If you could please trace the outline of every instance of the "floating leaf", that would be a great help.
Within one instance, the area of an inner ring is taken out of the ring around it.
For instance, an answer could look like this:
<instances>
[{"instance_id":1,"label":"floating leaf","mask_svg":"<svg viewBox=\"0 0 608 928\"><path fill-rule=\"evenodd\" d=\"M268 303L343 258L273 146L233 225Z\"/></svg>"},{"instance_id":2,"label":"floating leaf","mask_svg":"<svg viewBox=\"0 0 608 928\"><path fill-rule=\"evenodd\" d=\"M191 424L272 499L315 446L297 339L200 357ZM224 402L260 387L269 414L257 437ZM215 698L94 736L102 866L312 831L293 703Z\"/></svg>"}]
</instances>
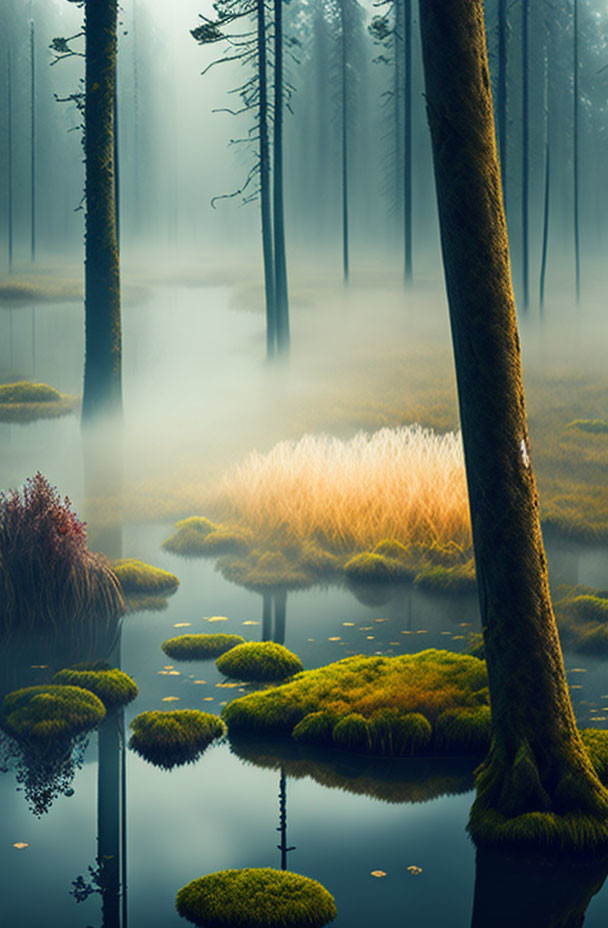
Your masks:
<instances>
[{"instance_id":1,"label":"floating leaf","mask_svg":"<svg viewBox=\"0 0 608 928\"><path fill-rule=\"evenodd\" d=\"M422 873L422 868L414 865L411 865L406 868L409 873L416 876Z\"/></svg>"},{"instance_id":2,"label":"floating leaf","mask_svg":"<svg viewBox=\"0 0 608 928\"><path fill-rule=\"evenodd\" d=\"M260 624L260 622L258 621L251 620L247 620L242 623L245 626L255 626Z\"/></svg>"},{"instance_id":3,"label":"floating leaf","mask_svg":"<svg viewBox=\"0 0 608 928\"><path fill-rule=\"evenodd\" d=\"M343 622L342 625L346 627L354 627L355 623L351 622Z\"/></svg>"},{"instance_id":4,"label":"floating leaf","mask_svg":"<svg viewBox=\"0 0 608 928\"><path fill-rule=\"evenodd\" d=\"M377 878L381 878L386 876L387 875L385 871L379 870L374 870L373 872L372 870L370 875Z\"/></svg>"},{"instance_id":5,"label":"floating leaf","mask_svg":"<svg viewBox=\"0 0 608 928\"><path fill-rule=\"evenodd\" d=\"M338 636L333 636L335 637L330 637L329 636L328 641L335 642L335 641L339 641L342 639Z\"/></svg>"},{"instance_id":6,"label":"floating leaf","mask_svg":"<svg viewBox=\"0 0 608 928\"><path fill-rule=\"evenodd\" d=\"M25 842L14 842L13 847L20 850L29 847L29 844Z\"/></svg>"},{"instance_id":7,"label":"floating leaf","mask_svg":"<svg viewBox=\"0 0 608 928\"><path fill-rule=\"evenodd\" d=\"M228 621L227 617L214 616L212 617L205 617L204 620L211 623Z\"/></svg>"},{"instance_id":8,"label":"floating leaf","mask_svg":"<svg viewBox=\"0 0 608 928\"><path fill-rule=\"evenodd\" d=\"M173 696L167 696L169 697L165 697L160 701L167 702L179 701L179 697Z\"/></svg>"},{"instance_id":9,"label":"floating leaf","mask_svg":"<svg viewBox=\"0 0 608 928\"><path fill-rule=\"evenodd\" d=\"M206 684L207 681L203 680L194 680L193 683L197 685L201 685Z\"/></svg>"},{"instance_id":10,"label":"floating leaf","mask_svg":"<svg viewBox=\"0 0 608 928\"><path fill-rule=\"evenodd\" d=\"M186 627L190 627L192 623L188 622L181 622L177 623L174 623L174 627L177 628Z\"/></svg>"}]
</instances>

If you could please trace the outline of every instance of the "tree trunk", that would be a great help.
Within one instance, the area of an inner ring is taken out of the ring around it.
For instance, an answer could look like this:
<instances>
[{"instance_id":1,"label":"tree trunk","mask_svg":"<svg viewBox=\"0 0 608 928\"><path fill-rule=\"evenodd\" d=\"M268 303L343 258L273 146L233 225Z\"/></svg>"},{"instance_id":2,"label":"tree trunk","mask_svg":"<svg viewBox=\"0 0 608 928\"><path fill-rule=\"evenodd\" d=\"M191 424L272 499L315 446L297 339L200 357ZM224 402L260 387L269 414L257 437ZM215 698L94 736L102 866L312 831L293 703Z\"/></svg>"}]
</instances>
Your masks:
<instances>
[{"instance_id":1,"label":"tree trunk","mask_svg":"<svg viewBox=\"0 0 608 928\"><path fill-rule=\"evenodd\" d=\"M407 284L413 280L412 250L412 13L411 0L404 0L404 32L403 36L404 50L404 72L405 76L404 87L404 277Z\"/></svg>"},{"instance_id":2,"label":"tree trunk","mask_svg":"<svg viewBox=\"0 0 608 928\"><path fill-rule=\"evenodd\" d=\"M12 70L10 38L9 37L7 51L7 163L7 187L8 259L9 269L12 268L13 260L13 124L12 101Z\"/></svg>"},{"instance_id":3,"label":"tree trunk","mask_svg":"<svg viewBox=\"0 0 608 928\"><path fill-rule=\"evenodd\" d=\"M349 224L348 201L348 81L347 70L348 66L346 10L345 5L348 0L341 0L339 5L341 28L341 108L342 125L341 146L342 214L343 272L344 283L348 283L349 277Z\"/></svg>"},{"instance_id":4,"label":"tree trunk","mask_svg":"<svg viewBox=\"0 0 608 928\"><path fill-rule=\"evenodd\" d=\"M522 0L521 52L522 56L522 273L523 295L523 308L526 312L529 307L529 0Z\"/></svg>"},{"instance_id":5,"label":"tree trunk","mask_svg":"<svg viewBox=\"0 0 608 928\"><path fill-rule=\"evenodd\" d=\"M36 80L35 57L35 23L31 19L30 24L30 193L31 199L30 208L30 253L32 263L36 258Z\"/></svg>"},{"instance_id":6,"label":"tree trunk","mask_svg":"<svg viewBox=\"0 0 608 928\"><path fill-rule=\"evenodd\" d=\"M98 851L99 881L102 899L103 928L120 928L121 868L121 774L120 755L121 751L120 720L121 710L115 710L106 716L98 731Z\"/></svg>"},{"instance_id":7,"label":"tree trunk","mask_svg":"<svg viewBox=\"0 0 608 928\"><path fill-rule=\"evenodd\" d=\"M507 235L496 146L482 0L422 1L421 22L428 116L430 121L444 267L450 314L481 613L488 670L493 723L492 748L477 778L477 795L468 828L477 842L499 842L549 848L590 847L608 841L608 794L598 780L582 744L572 710L549 591L547 566L540 528L537 491L531 463Z\"/></svg>"},{"instance_id":8,"label":"tree trunk","mask_svg":"<svg viewBox=\"0 0 608 928\"><path fill-rule=\"evenodd\" d=\"M119 261L117 239L114 132L116 73L116 46L117 0L87 0L85 7L86 58L85 63L85 187L86 209L85 276L85 366L82 417L85 424L103 414L120 413L122 405L121 370L121 319Z\"/></svg>"},{"instance_id":9,"label":"tree trunk","mask_svg":"<svg viewBox=\"0 0 608 928\"><path fill-rule=\"evenodd\" d=\"M575 287L577 304L580 299L580 240L579 217L579 53L578 49L579 37L579 7L578 0L573 0L573 225L575 260Z\"/></svg>"},{"instance_id":10,"label":"tree trunk","mask_svg":"<svg viewBox=\"0 0 608 928\"><path fill-rule=\"evenodd\" d=\"M548 26L546 26L546 42L544 66L544 118L545 140L545 165L543 227L540 280L540 312L542 317L544 310L545 285L548 247L549 225L550 193L550 126L549 93L549 62L550 58L549 43L549 33Z\"/></svg>"},{"instance_id":11,"label":"tree trunk","mask_svg":"<svg viewBox=\"0 0 608 928\"><path fill-rule=\"evenodd\" d=\"M505 209L507 201L507 130L508 108L507 81L509 24L508 19L508 0L499 0L498 13L498 73L497 96L497 114L500 160L501 176Z\"/></svg>"},{"instance_id":12,"label":"tree trunk","mask_svg":"<svg viewBox=\"0 0 608 928\"><path fill-rule=\"evenodd\" d=\"M275 356L277 336L276 329L275 280L272 234L272 222L270 188L270 165L268 119L265 0L257 0L258 77L259 85L260 191L262 242L265 286L267 359L270 360Z\"/></svg>"},{"instance_id":13,"label":"tree trunk","mask_svg":"<svg viewBox=\"0 0 608 928\"><path fill-rule=\"evenodd\" d=\"M283 0L275 0L275 40L274 111L274 198L273 206L274 218L275 276L275 295L278 353L282 356L288 356L290 343L289 313L285 245L284 219L283 180L283 58L282 13Z\"/></svg>"}]
</instances>

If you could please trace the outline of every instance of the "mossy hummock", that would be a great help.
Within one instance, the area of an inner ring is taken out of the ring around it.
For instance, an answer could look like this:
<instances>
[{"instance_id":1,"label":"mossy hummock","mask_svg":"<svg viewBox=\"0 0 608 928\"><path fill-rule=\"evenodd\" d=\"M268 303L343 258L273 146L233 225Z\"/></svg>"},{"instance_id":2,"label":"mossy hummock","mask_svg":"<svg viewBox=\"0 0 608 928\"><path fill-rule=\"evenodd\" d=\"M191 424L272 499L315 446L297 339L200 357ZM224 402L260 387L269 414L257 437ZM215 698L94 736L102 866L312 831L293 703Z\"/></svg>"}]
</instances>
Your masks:
<instances>
[{"instance_id":1,"label":"mossy hummock","mask_svg":"<svg viewBox=\"0 0 608 928\"><path fill-rule=\"evenodd\" d=\"M286 590L304 589L313 585L318 576L326 576L333 568L334 562L325 558L320 553L314 567L314 553L308 550L305 566L298 558L289 558L280 550L264 550L257 548L244 557L224 557L219 561L218 566L225 579L257 592L262 592L279 588Z\"/></svg>"},{"instance_id":2,"label":"mossy hummock","mask_svg":"<svg viewBox=\"0 0 608 928\"><path fill-rule=\"evenodd\" d=\"M561 637L572 649L585 654L608 654L608 591L600 591L580 586L564 587L560 589L561 596L555 603L556 616Z\"/></svg>"},{"instance_id":3,"label":"mossy hummock","mask_svg":"<svg viewBox=\"0 0 608 928\"><path fill-rule=\"evenodd\" d=\"M178 914L202 928L322 928L334 920L337 914L335 902L330 893L318 882L295 873L267 868L251 868L247 869L221 871L196 879L179 890L176 900Z\"/></svg>"},{"instance_id":4,"label":"mossy hummock","mask_svg":"<svg viewBox=\"0 0 608 928\"><path fill-rule=\"evenodd\" d=\"M68 685L51 685L24 688L8 694L4 700L0 725L7 733L18 739L23 739L39 742L49 742L56 739L70 739L97 727L105 717L106 710L102 702L94 693L80 687Z\"/></svg>"},{"instance_id":5,"label":"mossy hummock","mask_svg":"<svg viewBox=\"0 0 608 928\"><path fill-rule=\"evenodd\" d=\"M380 756L395 756L463 754L484 754L490 743L491 723L485 664L476 658L445 651L429 650L418 654L395 657L351 657L315 670L301 672L294 679L267 691L249 694L228 704L222 713L231 733L288 737L300 743Z\"/></svg>"},{"instance_id":6,"label":"mossy hummock","mask_svg":"<svg viewBox=\"0 0 608 928\"><path fill-rule=\"evenodd\" d=\"M171 638L163 642L161 647L165 654L175 660L190 661L214 658L218 657L238 645L244 644L245 640L241 635L220 633L214 634L201 634L185 634Z\"/></svg>"},{"instance_id":7,"label":"mossy hummock","mask_svg":"<svg viewBox=\"0 0 608 928\"><path fill-rule=\"evenodd\" d=\"M282 680L303 670L303 665L297 656L282 645L274 642L267 641L243 643L232 648L217 659L216 664L221 673L229 677L239 680L257 682Z\"/></svg>"},{"instance_id":8,"label":"mossy hummock","mask_svg":"<svg viewBox=\"0 0 608 928\"><path fill-rule=\"evenodd\" d=\"M250 531L235 524L216 524L204 517L193 516L178 522L174 534L163 542L163 547L170 552L186 557L192 557L217 556L222 554L233 553L239 554L248 551L253 541L253 536Z\"/></svg>"},{"instance_id":9,"label":"mossy hummock","mask_svg":"<svg viewBox=\"0 0 608 928\"><path fill-rule=\"evenodd\" d=\"M0 422L28 423L43 418L53 418L66 415L77 410L79 403L78 397L61 393L47 384L25 381L6 384L0 384Z\"/></svg>"},{"instance_id":10,"label":"mossy hummock","mask_svg":"<svg viewBox=\"0 0 608 928\"><path fill-rule=\"evenodd\" d=\"M166 770L197 760L211 743L225 734L227 728L218 716L197 710L174 710L172 711L150 711L142 713L135 717L129 726L133 732L128 746L147 761Z\"/></svg>"},{"instance_id":11,"label":"mossy hummock","mask_svg":"<svg viewBox=\"0 0 608 928\"><path fill-rule=\"evenodd\" d=\"M118 560L113 563L113 568L121 584L123 591L126 595L161 595L166 596L176 591L180 582L177 576L165 570L147 564L137 559L132 558Z\"/></svg>"},{"instance_id":12,"label":"mossy hummock","mask_svg":"<svg viewBox=\"0 0 608 928\"><path fill-rule=\"evenodd\" d=\"M81 687L95 694L103 703L107 711L124 706L133 701L138 696L138 687L129 675L118 669L104 662L79 663L58 672L54 675L53 680L57 684Z\"/></svg>"}]
</instances>

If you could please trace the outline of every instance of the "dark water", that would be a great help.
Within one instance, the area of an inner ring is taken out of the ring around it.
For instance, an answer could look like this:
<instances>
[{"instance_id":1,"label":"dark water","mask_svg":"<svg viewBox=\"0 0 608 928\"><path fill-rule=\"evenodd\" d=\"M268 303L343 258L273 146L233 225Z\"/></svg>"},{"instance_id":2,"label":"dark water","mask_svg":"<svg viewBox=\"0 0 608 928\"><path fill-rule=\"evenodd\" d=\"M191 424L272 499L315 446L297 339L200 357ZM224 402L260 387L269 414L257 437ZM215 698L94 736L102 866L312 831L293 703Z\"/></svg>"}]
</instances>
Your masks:
<instances>
[{"instance_id":1,"label":"dark water","mask_svg":"<svg viewBox=\"0 0 608 928\"><path fill-rule=\"evenodd\" d=\"M279 800L282 766L286 791L288 868L320 880L336 897L341 928L368 928L370 924L488 928L502 924L575 925L589 898L603 880L603 870L587 865L569 881L529 865L515 873L510 862L478 861L465 829L472 796L470 767L433 769L417 763L363 765L349 758L303 760L279 751L236 745L240 758L225 743L211 747L196 764L165 773L126 751L126 811L122 822L110 800L108 818L98 818L98 735L94 735L72 784L74 795L57 797L39 819L30 812L24 792L17 792L14 770L0 776L0 868L3 890L0 899L0 924L32 928L43 925L84 928L103 924L99 892L78 904L70 894L72 882L95 866L99 837L106 842L117 824L126 839L126 913L111 901L118 885L106 886L104 927L166 928L183 923L173 911L176 890L198 875L228 867L281 866ZM209 561L182 561L162 551L160 544L171 526L124 528L122 551L176 571L182 584L164 612L127 616L120 635L121 666L137 680L141 695L125 712L126 722L145 709L194 707L216 712L239 691L217 687L223 681L213 662L171 663L159 648L164 639L180 632L214 630L237 632L254 641L262 637L262 597L226 583ZM429 597L415 590L393 590L388 602L364 605L347 588L290 593L286 603L285 642L312 668L349 653L401 653L431 646L462 648L462 635L476 624L474 600ZM606 678L602 663L567 657L579 690L573 691L583 716L600 705ZM62 653L33 649L14 644L20 686L38 681L53 670L29 666L48 661L62 664ZM589 904L585 924L600 927L608 917L608 891L602 890ZM105 754L108 782L101 784L101 800L121 766L118 741ZM423 869L417 876L407 871L412 865ZM224 617L227 621L209 622L209 617ZM30 845L19 851L16 841Z\"/></svg>"}]
</instances>

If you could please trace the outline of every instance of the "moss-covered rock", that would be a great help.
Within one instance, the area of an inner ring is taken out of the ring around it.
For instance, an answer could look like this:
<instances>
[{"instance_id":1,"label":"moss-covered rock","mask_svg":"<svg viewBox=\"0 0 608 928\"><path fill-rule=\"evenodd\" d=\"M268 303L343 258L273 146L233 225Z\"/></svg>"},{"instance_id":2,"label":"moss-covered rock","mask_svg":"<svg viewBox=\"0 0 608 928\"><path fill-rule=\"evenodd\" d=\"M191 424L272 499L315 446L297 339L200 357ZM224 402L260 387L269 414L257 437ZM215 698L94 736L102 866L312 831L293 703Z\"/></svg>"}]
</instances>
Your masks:
<instances>
[{"instance_id":1,"label":"moss-covered rock","mask_svg":"<svg viewBox=\"0 0 608 928\"><path fill-rule=\"evenodd\" d=\"M19 381L12 383L0 385L0 421L6 422L25 423L42 418L52 418L62 416L75 411L79 404L79 397L63 394L47 384L24 381Z\"/></svg>"},{"instance_id":2,"label":"moss-covered rock","mask_svg":"<svg viewBox=\"0 0 608 928\"><path fill-rule=\"evenodd\" d=\"M245 639L241 635L219 633L215 634L186 634L174 637L163 642L161 646L163 651L174 660L190 661L215 658L235 647L245 643Z\"/></svg>"},{"instance_id":3,"label":"moss-covered rock","mask_svg":"<svg viewBox=\"0 0 608 928\"><path fill-rule=\"evenodd\" d=\"M165 596L175 592L180 582L177 576L165 570L147 564L138 559L131 558L114 561L113 568L121 584L123 591L126 595L161 595Z\"/></svg>"},{"instance_id":4,"label":"moss-covered rock","mask_svg":"<svg viewBox=\"0 0 608 928\"><path fill-rule=\"evenodd\" d=\"M39 742L55 739L70 739L98 726L105 716L106 712L104 705L94 693L80 687L64 685L32 686L15 691L5 696L0 721L1 727L9 734L18 739L26 739Z\"/></svg>"},{"instance_id":5,"label":"moss-covered rock","mask_svg":"<svg viewBox=\"0 0 608 928\"><path fill-rule=\"evenodd\" d=\"M113 668L105 662L84 662L59 671L54 675L53 680L56 684L80 687L94 693L103 703L107 711L123 706L133 701L139 695L137 686L130 676L117 668Z\"/></svg>"},{"instance_id":6,"label":"moss-covered rock","mask_svg":"<svg viewBox=\"0 0 608 928\"><path fill-rule=\"evenodd\" d=\"M297 656L282 645L274 642L266 641L240 644L224 653L217 659L216 664L220 672L231 678L246 681L269 681L282 680L303 670L303 665Z\"/></svg>"},{"instance_id":7,"label":"moss-covered rock","mask_svg":"<svg viewBox=\"0 0 608 928\"><path fill-rule=\"evenodd\" d=\"M213 873L193 881L179 890L175 901L178 914L202 928L321 928L335 919L337 912L334 899L321 884L309 878L287 871L279 871L269 868L253 868Z\"/></svg>"},{"instance_id":8,"label":"moss-covered rock","mask_svg":"<svg viewBox=\"0 0 608 928\"><path fill-rule=\"evenodd\" d=\"M429 650L421 653L396 657L351 657L315 670L301 672L291 680L263 692L251 693L228 704L222 713L231 733L294 738L297 742L383 756L399 756L458 753L479 755L488 748L490 737L490 718L486 668L484 662L474 657L445 651Z\"/></svg>"},{"instance_id":9,"label":"moss-covered rock","mask_svg":"<svg viewBox=\"0 0 608 928\"><path fill-rule=\"evenodd\" d=\"M128 746L150 763L168 770L174 767L196 761L211 743L225 734L226 728L223 722L217 716L197 710L176 710L172 711L150 711L142 713L135 717L129 726L133 732Z\"/></svg>"}]
</instances>

